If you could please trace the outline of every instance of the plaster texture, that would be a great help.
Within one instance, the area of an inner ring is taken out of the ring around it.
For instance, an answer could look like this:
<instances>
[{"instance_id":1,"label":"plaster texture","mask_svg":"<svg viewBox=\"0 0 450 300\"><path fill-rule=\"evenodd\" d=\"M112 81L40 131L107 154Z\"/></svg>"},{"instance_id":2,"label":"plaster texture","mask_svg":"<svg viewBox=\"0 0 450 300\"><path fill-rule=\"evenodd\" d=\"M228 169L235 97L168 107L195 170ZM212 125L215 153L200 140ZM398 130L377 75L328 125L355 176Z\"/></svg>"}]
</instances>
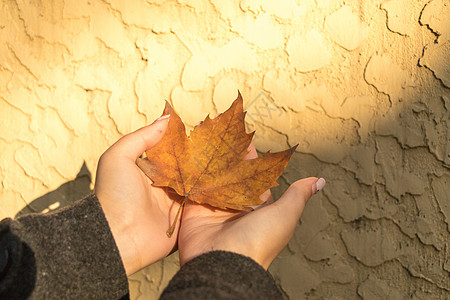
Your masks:
<instances>
[{"instance_id":1,"label":"plaster texture","mask_svg":"<svg viewBox=\"0 0 450 300\"><path fill-rule=\"evenodd\" d=\"M256 130L255 143L260 152L281 150L298 143L297 151L273 192L278 198L289 184L302 177L315 176L327 178L327 187L310 201L299 223L293 239L271 266L270 270L287 299L450 299L450 147L449 137L450 85L450 0L304 0L300 1L208 0L147 1L101 0L5 0L0 2L0 218L13 216L24 209L47 212L63 206L69 194L81 186L88 193L87 178L94 183L97 159L120 136L151 122L159 116L167 98L191 128L209 113L213 116L227 108L240 90L245 100L248 130ZM178 267L177 255L173 255L129 277L133 299L156 299Z\"/></svg>"}]
</instances>

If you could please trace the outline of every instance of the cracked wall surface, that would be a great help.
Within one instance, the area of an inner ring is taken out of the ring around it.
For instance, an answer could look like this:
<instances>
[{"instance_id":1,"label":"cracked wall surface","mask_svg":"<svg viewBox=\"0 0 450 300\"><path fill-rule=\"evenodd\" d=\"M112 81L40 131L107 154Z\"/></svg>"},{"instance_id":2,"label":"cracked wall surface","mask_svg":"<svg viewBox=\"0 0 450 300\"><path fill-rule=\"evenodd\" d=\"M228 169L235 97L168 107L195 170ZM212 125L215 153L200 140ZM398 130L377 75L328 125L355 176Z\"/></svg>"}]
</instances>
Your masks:
<instances>
[{"instance_id":1,"label":"cracked wall surface","mask_svg":"<svg viewBox=\"0 0 450 300\"><path fill-rule=\"evenodd\" d=\"M188 125L192 127L209 113L213 116L227 108L240 90L245 100L249 130L256 130L255 143L260 152L280 150L299 143L297 150L274 191L276 198L296 179L309 176L325 177L328 183L323 192L309 202L291 242L269 268L287 299L450 299L450 153L449 130L450 94L450 0L285 0L208 0L147 1L101 0L6 0L0 2L0 218L13 216L34 200L68 182L74 183L83 165L94 175L98 158L119 137L152 121L160 115L165 99L169 100ZM172 256L129 277L132 299L156 299L178 268L177 255ZM46 211L58 208L59 203L35 210Z\"/></svg>"}]
</instances>

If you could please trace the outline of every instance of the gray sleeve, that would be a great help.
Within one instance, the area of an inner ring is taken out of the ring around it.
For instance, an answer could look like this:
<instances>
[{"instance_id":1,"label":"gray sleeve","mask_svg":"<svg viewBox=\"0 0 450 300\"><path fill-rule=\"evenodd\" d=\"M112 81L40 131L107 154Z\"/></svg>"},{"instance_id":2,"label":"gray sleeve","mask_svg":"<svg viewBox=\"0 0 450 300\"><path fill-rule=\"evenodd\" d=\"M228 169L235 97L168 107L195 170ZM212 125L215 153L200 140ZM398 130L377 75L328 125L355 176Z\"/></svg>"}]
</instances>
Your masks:
<instances>
[{"instance_id":1,"label":"gray sleeve","mask_svg":"<svg viewBox=\"0 0 450 300\"><path fill-rule=\"evenodd\" d=\"M91 195L77 202L56 212L47 214L32 214L21 217L15 220L7 219L0 222L0 247L5 263L0 274L0 298L5 299L117 299L128 296L128 282L117 247L101 207L95 195Z\"/></svg>"},{"instance_id":2,"label":"gray sleeve","mask_svg":"<svg viewBox=\"0 0 450 300\"><path fill-rule=\"evenodd\" d=\"M283 299L282 295L270 274L254 261L247 257L235 253L222 251L213 251L197 257L186 263L172 279L160 298L164 300L174 299Z\"/></svg>"}]
</instances>

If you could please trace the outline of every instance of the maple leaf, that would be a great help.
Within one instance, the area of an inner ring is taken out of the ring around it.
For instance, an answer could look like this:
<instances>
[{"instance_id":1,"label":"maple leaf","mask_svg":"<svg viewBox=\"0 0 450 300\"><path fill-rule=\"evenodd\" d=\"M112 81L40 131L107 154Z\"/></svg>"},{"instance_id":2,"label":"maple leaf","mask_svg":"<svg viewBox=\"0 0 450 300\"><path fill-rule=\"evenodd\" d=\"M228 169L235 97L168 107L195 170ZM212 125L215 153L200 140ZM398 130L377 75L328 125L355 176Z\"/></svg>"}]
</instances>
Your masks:
<instances>
[{"instance_id":1,"label":"maple leaf","mask_svg":"<svg viewBox=\"0 0 450 300\"><path fill-rule=\"evenodd\" d=\"M162 139L152 148L146 151L146 159L138 161L138 165L153 182L153 186L164 187L169 187L184 199L167 234L170 238L174 230L177 219L186 199L202 204L207 204L220 209L251 210L251 206L259 205L265 202L258 197L270 188L278 186L276 179L281 175L297 146L284 151L273 153L267 152L261 157L244 161L254 133L246 133L244 119L243 100L239 92L238 97L227 111L212 119L207 116L203 122L195 126L188 138L183 122L167 101L162 115L171 114L167 129Z\"/></svg>"}]
</instances>

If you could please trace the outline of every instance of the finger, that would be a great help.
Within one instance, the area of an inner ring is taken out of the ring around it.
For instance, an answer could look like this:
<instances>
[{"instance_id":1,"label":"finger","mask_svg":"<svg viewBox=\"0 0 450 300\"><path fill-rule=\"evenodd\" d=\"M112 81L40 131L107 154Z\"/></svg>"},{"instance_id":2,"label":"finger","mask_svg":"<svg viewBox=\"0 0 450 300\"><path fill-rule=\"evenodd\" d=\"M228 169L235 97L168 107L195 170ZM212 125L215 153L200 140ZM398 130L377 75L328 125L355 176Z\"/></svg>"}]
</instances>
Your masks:
<instances>
[{"instance_id":1,"label":"finger","mask_svg":"<svg viewBox=\"0 0 450 300\"><path fill-rule=\"evenodd\" d=\"M269 189L265 191L260 197L261 200L265 202L265 204L269 204L273 203L273 200L270 189Z\"/></svg>"},{"instance_id":2,"label":"finger","mask_svg":"<svg viewBox=\"0 0 450 300\"><path fill-rule=\"evenodd\" d=\"M255 206L252 206L253 209L256 209L269 204L273 203L273 199L271 194L270 189L268 189L259 197L263 202L264 200L264 204L259 205ZM248 153L244 156L244 160L253 159L258 157L258 152L257 154L256 148L253 141L251 141L251 142L248 148L247 147Z\"/></svg>"},{"instance_id":3,"label":"finger","mask_svg":"<svg viewBox=\"0 0 450 300\"><path fill-rule=\"evenodd\" d=\"M246 221L257 224L263 233L266 230L272 232L272 240L274 244L282 245L280 250L288 243L294 231L302 213L306 203L313 194L313 190L315 190L315 185L318 180L317 178L312 177L297 181L291 185L281 198L271 205L265 205L249 214L248 215Z\"/></svg>"},{"instance_id":4,"label":"finger","mask_svg":"<svg viewBox=\"0 0 450 300\"><path fill-rule=\"evenodd\" d=\"M279 210L289 224L296 224L300 218L300 217L307 202L311 197L315 193L322 189L325 184L325 180L323 178L319 179L314 177L304 179L300 180L293 183L283 195L273 204L269 207Z\"/></svg>"},{"instance_id":5,"label":"finger","mask_svg":"<svg viewBox=\"0 0 450 300\"><path fill-rule=\"evenodd\" d=\"M274 228L282 228L286 235L294 229L302 213L306 203L313 194L313 190L315 190L315 186L318 179L313 177L297 181L291 185L285 193L281 197L281 198L272 204L263 206L249 214L249 217L256 220L266 220L261 223L269 223Z\"/></svg>"},{"instance_id":6,"label":"finger","mask_svg":"<svg viewBox=\"0 0 450 300\"><path fill-rule=\"evenodd\" d=\"M247 149L248 151L248 153L244 156L244 160L253 159L258 157L258 156L255 145L254 145L253 141L252 141Z\"/></svg>"},{"instance_id":7,"label":"finger","mask_svg":"<svg viewBox=\"0 0 450 300\"><path fill-rule=\"evenodd\" d=\"M136 161L136 165L142 170L145 175L149 174L153 171L154 165L153 165L149 162L147 158L137 158ZM149 177L148 179L153 183L153 182Z\"/></svg>"},{"instance_id":8,"label":"finger","mask_svg":"<svg viewBox=\"0 0 450 300\"><path fill-rule=\"evenodd\" d=\"M124 156L128 157L134 161L144 152L149 149L156 145L161 139L166 131L169 119L168 120L169 115L165 115L157 120L152 124L139 129L131 133L124 136L120 139L108 150L115 153L119 153Z\"/></svg>"},{"instance_id":9,"label":"finger","mask_svg":"<svg viewBox=\"0 0 450 300\"><path fill-rule=\"evenodd\" d=\"M267 189L259 198L265 202L259 205L251 206L250 207L254 210L261 209L261 208L269 205L273 203L274 202L273 199L270 189Z\"/></svg>"},{"instance_id":10,"label":"finger","mask_svg":"<svg viewBox=\"0 0 450 300\"><path fill-rule=\"evenodd\" d=\"M258 250L265 246L265 250L250 256L267 269L270 264L273 260L287 244L292 236L305 205L308 200L317 189L316 183L320 180L313 177L294 182L277 202L263 207L250 213L238 220L243 227L254 228L258 229L254 233L254 238L253 242L262 246L257 246Z\"/></svg>"}]
</instances>

